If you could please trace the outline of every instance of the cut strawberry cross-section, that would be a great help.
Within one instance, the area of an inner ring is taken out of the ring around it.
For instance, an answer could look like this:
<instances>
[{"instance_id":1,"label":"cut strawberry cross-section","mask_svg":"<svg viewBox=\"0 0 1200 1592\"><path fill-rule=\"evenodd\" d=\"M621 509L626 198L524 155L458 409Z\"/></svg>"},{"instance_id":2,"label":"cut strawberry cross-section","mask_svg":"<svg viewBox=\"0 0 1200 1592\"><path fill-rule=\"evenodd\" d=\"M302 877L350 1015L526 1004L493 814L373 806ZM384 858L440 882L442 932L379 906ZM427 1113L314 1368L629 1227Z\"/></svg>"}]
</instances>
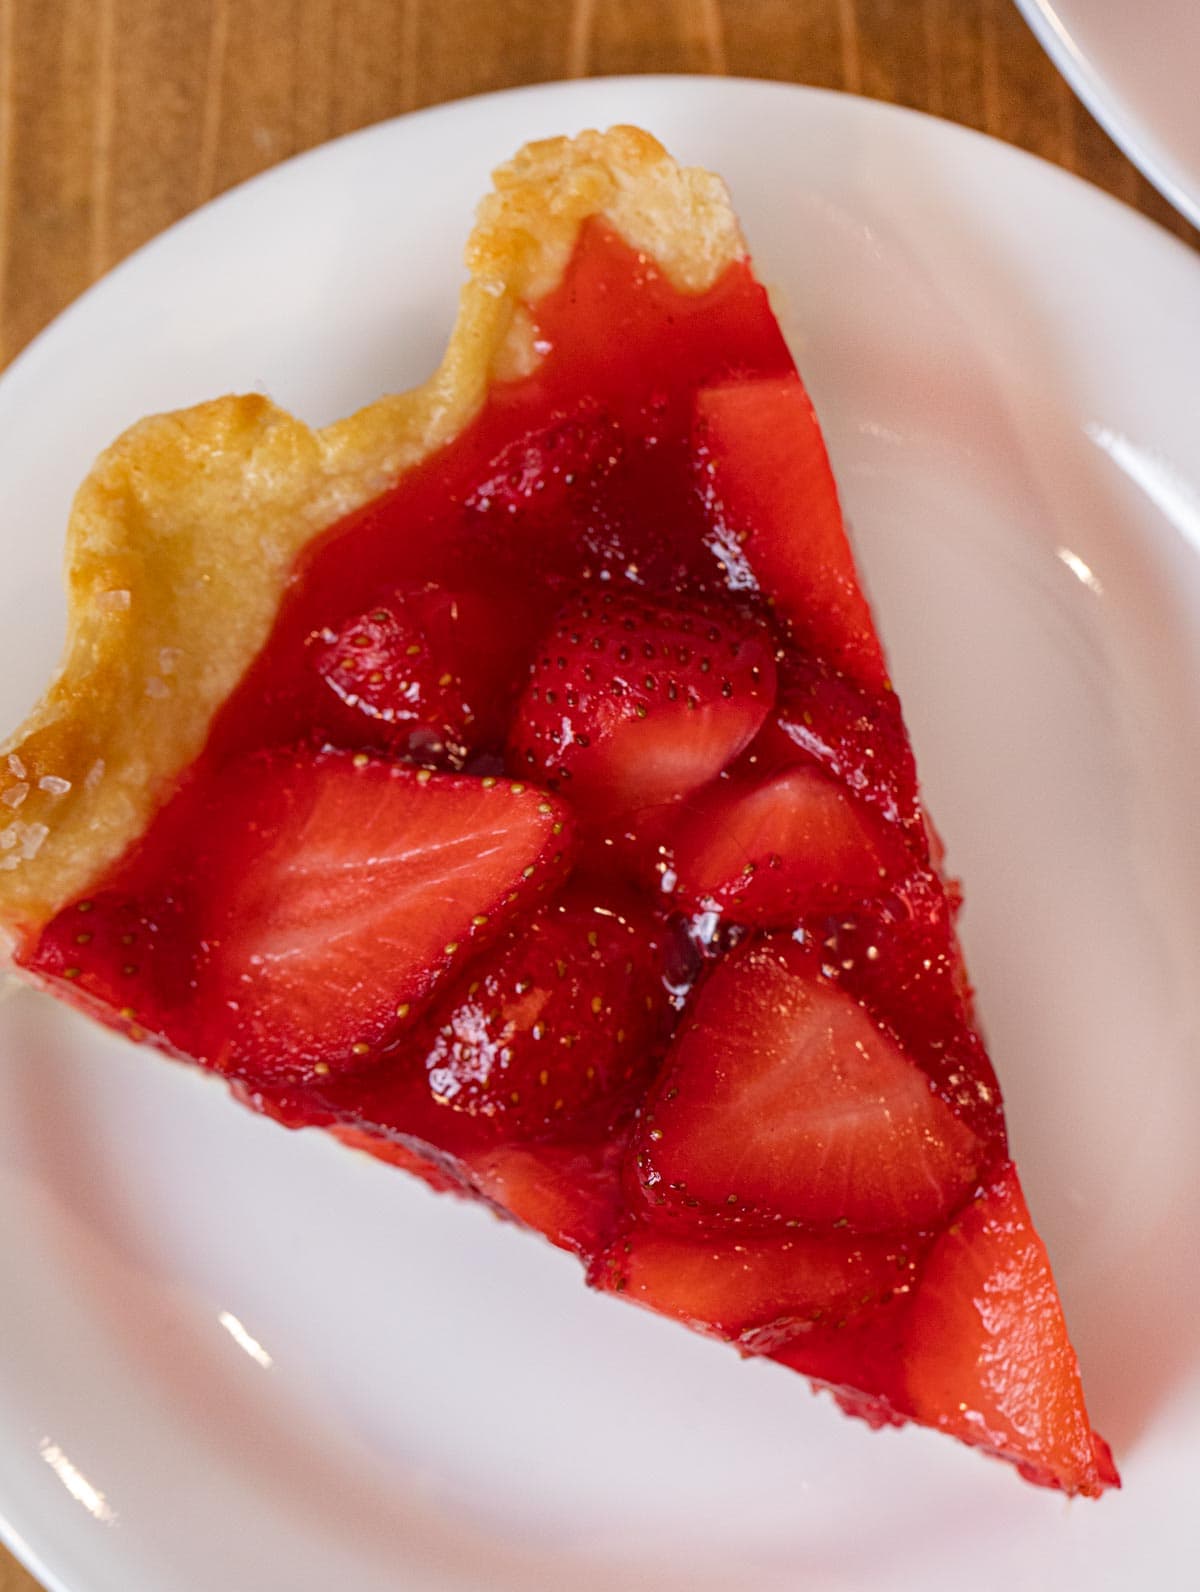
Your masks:
<instances>
[{"instance_id":1,"label":"cut strawberry cross-section","mask_svg":"<svg viewBox=\"0 0 1200 1592\"><path fill-rule=\"evenodd\" d=\"M1094 1495L1118 1480L1107 1444L1092 1432L1084 1412L1077 1359L1069 1341L1045 1246L1034 1230L1014 1169L1009 1164L938 1239L927 1262L906 1331L907 1387L913 1413L923 1421L1017 1461L1029 1479Z\"/></svg>"},{"instance_id":2,"label":"cut strawberry cross-section","mask_svg":"<svg viewBox=\"0 0 1200 1592\"><path fill-rule=\"evenodd\" d=\"M844 788L812 767L791 768L762 782L720 781L693 798L674 842L673 891L686 910L722 910L731 921L763 927L786 927L813 913L830 912L886 890L890 881L905 874L912 861L897 831L864 811Z\"/></svg>"},{"instance_id":3,"label":"cut strawberry cross-section","mask_svg":"<svg viewBox=\"0 0 1200 1592\"><path fill-rule=\"evenodd\" d=\"M213 802L217 829L205 869L204 939L211 948L196 1000L202 1054L221 1070L256 1079L323 1074L364 1065L478 944L494 938L523 902L530 903L560 874L568 846L566 814L545 794L504 780L435 774L361 755L299 753L263 756L228 770Z\"/></svg>"},{"instance_id":4,"label":"cut strawberry cross-section","mask_svg":"<svg viewBox=\"0 0 1200 1592\"><path fill-rule=\"evenodd\" d=\"M812 403L795 373L783 377L711 387L696 394L696 449L713 525L714 547L737 581L751 580L770 595L775 606L802 645L831 659L854 680L873 688L886 682L886 668L843 525L836 487Z\"/></svg>"},{"instance_id":5,"label":"cut strawberry cross-section","mask_svg":"<svg viewBox=\"0 0 1200 1592\"><path fill-rule=\"evenodd\" d=\"M747 755L747 761L762 774L801 764L819 766L867 807L910 832L922 832L915 765L896 694L887 690L868 690L808 654L795 651L780 665L777 706Z\"/></svg>"},{"instance_id":6,"label":"cut strawberry cross-section","mask_svg":"<svg viewBox=\"0 0 1200 1592\"><path fill-rule=\"evenodd\" d=\"M739 1340L746 1349L761 1353L829 1318L839 1322L906 1291L911 1284L913 1261L905 1246L874 1237L852 1243L799 1232L770 1237L734 1232L703 1236L682 1236L640 1224L618 1239L598 1272L598 1284L712 1335Z\"/></svg>"},{"instance_id":7,"label":"cut strawberry cross-section","mask_svg":"<svg viewBox=\"0 0 1200 1592\"><path fill-rule=\"evenodd\" d=\"M511 749L515 768L556 788L589 815L607 814L677 800L715 776L747 746L761 727L775 697L773 640L762 626L733 610L719 614L687 604L654 602L641 596L605 593L585 596L562 612L543 644L518 711Z\"/></svg>"},{"instance_id":8,"label":"cut strawberry cross-section","mask_svg":"<svg viewBox=\"0 0 1200 1592\"><path fill-rule=\"evenodd\" d=\"M647 1104L636 1141L638 1176L652 1205L765 1226L790 1220L821 1231L843 1226L860 1233L918 1230L943 1220L966 1199L978 1180L981 1147L920 1069L852 998L824 977L790 940L740 947L710 973Z\"/></svg>"}]
</instances>

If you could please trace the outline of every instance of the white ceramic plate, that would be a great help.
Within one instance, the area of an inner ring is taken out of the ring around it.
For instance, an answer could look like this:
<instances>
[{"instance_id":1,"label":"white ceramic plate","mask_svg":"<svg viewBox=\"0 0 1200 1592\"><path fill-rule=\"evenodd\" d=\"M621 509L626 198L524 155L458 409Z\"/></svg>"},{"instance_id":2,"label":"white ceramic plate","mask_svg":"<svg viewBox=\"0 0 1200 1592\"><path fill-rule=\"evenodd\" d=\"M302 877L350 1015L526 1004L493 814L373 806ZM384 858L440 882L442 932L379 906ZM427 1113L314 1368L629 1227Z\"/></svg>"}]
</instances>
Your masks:
<instances>
[{"instance_id":1,"label":"white ceramic plate","mask_svg":"<svg viewBox=\"0 0 1200 1592\"><path fill-rule=\"evenodd\" d=\"M1195 0L1016 0L1037 36L1079 97L1141 171L1192 224L1200 226L1200 4Z\"/></svg>"},{"instance_id":2,"label":"white ceramic plate","mask_svg":"<svg viewBox=\"0 0 1200 1592\"><path fill-rule=\"evenodd\" d=\"M927 792L970 893L965 931L1031 1200L1055 1257L1098 1425L1114 1440L1126 1491L1073 1506L925 1431L870 1433L791 1377L582 1289L574 1265L538 1242L312 1135L292 1136L232 1105L218 1085L108 1037L26 991L0 1006L0 1501L8 1540L61 1592L533 1592L772 1592L1182 1584L1200 1474L1200 1070L1196 1066L1200 883L1195 788L1200 761L1200 432L1194 355L1200 339L1200 260L1132 213L1061 172L966 131L866 101L755 83L644 79L583 82L475 100L375 128L293 162L208 207L122 267L63 317L0 383L3 585L0 595L0 716L15 723L54 661L59 640L59 542L72 488L101 444L140 413L254 386L319 422L428 372L452 317L461 244L490 165L532 136L633 119L726 176L821 412L923 763Z\"/></svg>"}]
</instances>

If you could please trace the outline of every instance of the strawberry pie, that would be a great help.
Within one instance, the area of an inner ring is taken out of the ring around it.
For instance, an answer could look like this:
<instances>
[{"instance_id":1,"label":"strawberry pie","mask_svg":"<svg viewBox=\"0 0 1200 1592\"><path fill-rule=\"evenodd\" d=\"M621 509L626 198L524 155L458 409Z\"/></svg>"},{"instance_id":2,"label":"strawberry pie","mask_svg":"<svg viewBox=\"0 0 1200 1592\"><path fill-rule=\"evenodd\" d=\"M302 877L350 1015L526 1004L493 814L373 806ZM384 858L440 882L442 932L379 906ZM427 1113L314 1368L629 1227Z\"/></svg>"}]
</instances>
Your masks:
<instances>
[{"instance_id":1,"label":"strawberry pie","mask_svg":"<svg viewBox=\"0 0 1200 1592\"><path fill-rule=\"evenodd\" d=\"M803 1374L873 1425L918 1421L1010 1461L1033 1483L1091 1496L1118 1482L1106 1444L1092 1430L1047 1255L1025 1205L955 933L958 898L921 802L910 743L851 552L818 423L717 178L677 167L646 133L624 128L529 146L500 171L471 238L460 315L440 370L423 386L317 432L253 395L142 421L102 457L78 494L69 529L70 632L62 673L0 756L0 920L22 975L129 1037L224 1077L240 1100L291 1128L317 1127L539 1233L581 1260L588 1283Z\"/></svg>"}]
</instances>

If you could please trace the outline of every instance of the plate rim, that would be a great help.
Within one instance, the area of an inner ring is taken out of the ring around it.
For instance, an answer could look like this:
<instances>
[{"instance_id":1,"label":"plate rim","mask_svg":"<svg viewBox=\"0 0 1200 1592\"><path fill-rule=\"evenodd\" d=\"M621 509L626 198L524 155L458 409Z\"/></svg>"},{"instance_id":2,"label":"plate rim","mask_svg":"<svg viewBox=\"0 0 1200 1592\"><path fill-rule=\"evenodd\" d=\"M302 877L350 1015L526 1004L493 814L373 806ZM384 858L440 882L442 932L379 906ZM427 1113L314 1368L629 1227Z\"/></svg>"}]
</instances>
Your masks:
<instances>
[{"instance_id":1,"label":"plate rim","mask_svg":"<svg viewBox=\"0 0 1200 1592\"><path fill-rule=\"evenodd\" d=\"M1141 113L1092 63L1083 45L1049 0L1015 0L1023 16L1044 51L1080 101L1143 176L1191 226L1200 227L1200 170L1190 173L1168 146L1146 128Z\"/></svg>"},{"instance_id":2,"label":"plate rim","mask_svg":"<svg viewBox=\"0 0 1200 1592\"><path fill-rule=\"evenodd\" d=\"M1006 154L1082 191L1146 229L1170 249L1197 263L1197 251L1162 223L1080 173L1071 171L1048 157L986 131L938 114L842 89L755 76L651 73L543 81L461 96L370 123L294 153L209 198L136 247L87 286L35 334L0 371L0 384L44 356L44 345L53 345L100 289L105 290L190 227L251 190L351 145L366 141L395 126L436 119L477 103L541 96L552 97L589 84L602 83L618 91L632 87L674 91L679 84L721 94L727 87L854 106L863 112L933 126L953 139ZM1042 6L1044 0L1015 0L1023 9ZM1200 226L1200 208L1194 219Z\"/></svg>"}]
</instances>

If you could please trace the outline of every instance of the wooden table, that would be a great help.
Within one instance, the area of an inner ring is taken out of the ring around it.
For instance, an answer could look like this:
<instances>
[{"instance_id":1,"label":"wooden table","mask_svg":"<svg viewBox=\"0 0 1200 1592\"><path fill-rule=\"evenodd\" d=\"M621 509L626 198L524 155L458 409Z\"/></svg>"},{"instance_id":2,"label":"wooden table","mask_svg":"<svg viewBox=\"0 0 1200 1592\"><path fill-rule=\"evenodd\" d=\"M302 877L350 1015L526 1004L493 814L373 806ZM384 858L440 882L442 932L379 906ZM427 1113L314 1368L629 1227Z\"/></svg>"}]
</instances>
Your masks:
<instances>
[{"instance_id":1,"label":"wooden table","mask_svg":"<svg viewBox=\"0 0 1200 1592\"><path fill-rule=\"evenodd\" d=\"M1199 249L1200 235L1179 219L1076 101L1007 0L164 0L0 0L0 367L86 286L143 242L218 192L313 144L398 113L468 94L554 78L646 71L757 75L844 89L934 112L1022 145L1101 185ZM36 1583L0 1550L0 1592L36 1592Z\"/></svg>"}]
</instances>

